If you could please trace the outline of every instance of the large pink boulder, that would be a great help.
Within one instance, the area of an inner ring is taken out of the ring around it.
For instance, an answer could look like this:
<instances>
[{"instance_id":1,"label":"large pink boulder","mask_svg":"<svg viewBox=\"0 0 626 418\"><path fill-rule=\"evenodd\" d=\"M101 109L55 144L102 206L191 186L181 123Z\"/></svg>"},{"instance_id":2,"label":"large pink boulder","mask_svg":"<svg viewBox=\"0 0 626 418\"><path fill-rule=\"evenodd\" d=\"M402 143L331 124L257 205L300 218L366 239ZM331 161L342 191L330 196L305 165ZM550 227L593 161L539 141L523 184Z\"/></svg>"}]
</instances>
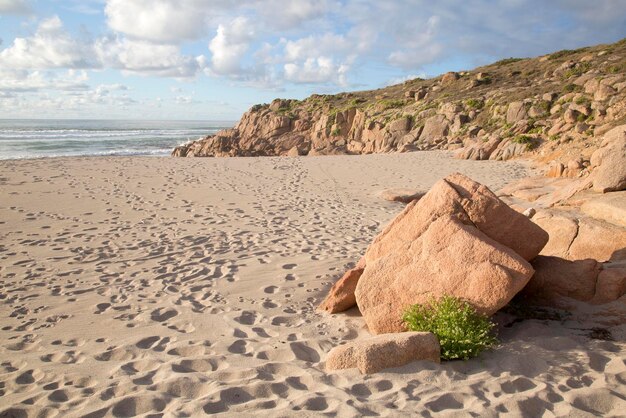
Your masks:
<instances>
[{"instance_id":1,"label":"large pink boulder","mask_svg":"<svg viewBox=\"0 0 626 418\"><path fill-rule=\"evenodd\" d=\"M440 363L440 345L437 339L431 332L405 332L398 334L387 334L353 342L333 348L329 353L326 362L326 369L330 371L353 368L358 368L362 374L374 373L387 368L398 367L419 360L428 360L436 363Z\"/></svg>"},{"instance_id":2,"label":"large pink boulder","mask_svg":"<svg viewBox=\"0 0 626 418\"><path fill-rule=\"evenodd\" d=\"M357 303L370 331L375 334L401 332L406 330L401 318L404 311L412 304L428 302L432 298L437 298L447 295L455 296L472 304L480 313L491 315L508 303L527 283L534 271L529 263L513 250L497 242L471 224L465 224L460 218L447 214L427 223L420 235L410 241L398 242L387 240L388 244L386 253L378 252L380 256L367 261L367 265L358 282L355 293Z\"/></svg>"},{"instance_id":3,"label":"large pink boulder","mask_svg":"<svg viewBox=\"0 0 626 418\"><path fill-rule=\"evenodd\" d=\"M433 221L442 216L450 216L458 219L463 223L474 226L490 238L511 249L528 261L537 256L548 240L548 234L522 214L518 213L503 202L488 188L459 173L455 173L437 182L426 195L418 201L410 203L374 240L366 252L365 257L368 264L385 255L396 251L401 247L419 237Z\"/></svg>"}]
</instances>

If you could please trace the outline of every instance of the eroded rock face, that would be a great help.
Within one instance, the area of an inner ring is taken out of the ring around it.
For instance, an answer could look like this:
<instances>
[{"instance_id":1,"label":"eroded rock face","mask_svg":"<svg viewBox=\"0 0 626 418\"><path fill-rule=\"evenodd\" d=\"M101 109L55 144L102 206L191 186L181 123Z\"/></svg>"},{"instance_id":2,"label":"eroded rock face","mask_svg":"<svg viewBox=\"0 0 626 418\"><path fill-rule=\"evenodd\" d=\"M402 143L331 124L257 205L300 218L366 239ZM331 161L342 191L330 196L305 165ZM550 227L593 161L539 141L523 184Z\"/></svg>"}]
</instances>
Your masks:
<instances>
[{"instance_id":1,"label":"eroded rock face","mask_svg":"<svg viewBox=\"0 0 626 418\"><path fill-rule=\"evenodd\" d=\"M624 190L626 189L626 125L622 125L612 130L605 135L601 148L594 152L591 158L593 188L595 191L604 193L609 192Z\"/></svg>"},{"instance_id":2,"label":"eroded rock face","mask_svg":"<svg viewBox=\"0 0 626 418\"><path fill-rule=\"evenodd\" d=\"M353 342L333 348L329 353L326 362L326 369L330 371L353 368L358 368L362 374L375 373L387 368L402 366L411 362L421 360L428 360L436 363L440 363L440 346L438 340L432 333L422 332L404 332L406 333L379 335L368 339Z\"/></svg>"},{"instance_id":3,"label":"eroded rock face","mask_svg":"<svg viewBox=\"0 0 626 418\"><path fill-rule=\"evenodd\" d=\"M601 262L611 260L626 247L626 228L617 225L588 217L575 216L563 211L541 210L533 217L533 221L549 233L550 239L541 252L541 255L560 257L569 260L594 259Z\"/></svg>"},{"instance_id":4,"label":"eroded rock face","mask_svg":"<svg viewBox=\"0 0 626 418\"><path fill-rule=\"evenodd\" d=\"M360 278L355 291L356 301L370 331L375 334L406 331L401 319L404 311L412 304L429 302L433 298L449 295L468 301L481 313L491 315L508 303L526 284L534 272L530 264L514 251L490 238L475 227L464 223L455 216L444 215L427 224L425 229L416 239L397 245L390 251L375 259L367 258L367 267Z\"/></svg>"}]
</instances>

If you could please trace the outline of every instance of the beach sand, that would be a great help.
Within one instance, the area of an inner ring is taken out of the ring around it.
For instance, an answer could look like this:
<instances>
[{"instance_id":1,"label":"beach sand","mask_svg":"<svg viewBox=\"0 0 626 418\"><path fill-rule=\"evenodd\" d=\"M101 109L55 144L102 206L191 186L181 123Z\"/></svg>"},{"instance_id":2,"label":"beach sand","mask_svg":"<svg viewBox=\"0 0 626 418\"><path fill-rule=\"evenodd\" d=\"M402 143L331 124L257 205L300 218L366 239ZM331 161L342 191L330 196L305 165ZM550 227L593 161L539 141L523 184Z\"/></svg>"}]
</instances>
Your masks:
<instances>
[{"instance_id":1,"label":"beach sand","mask_svg":"<svg viewBox=\"0 0 626 418\"><path fill-rule=\"evenodd\" d=\"M337 344L369 335L356 309L333 316L315 311L331 284L362 255L369 242L403 206L378 198L383 189L403 187L427 190L435 181L457 170L496 190L512 180L529 175L530 169L523 163L456 161L441 151L404 154L286 158L181 159L169 158L84 158L0 161L0 410L9 416L43 417L104 416L194 416L218 413L239 416L482 416L617 416L626 414L626 333L623 325L612 326L616 342L588 338L593 321L574 317L564 321L525 320L500 329L501 346L472 360L433 364L421 361L365 377L355 370L327 373L323 368L327 352Z\"/></svg>"}]
</instances>

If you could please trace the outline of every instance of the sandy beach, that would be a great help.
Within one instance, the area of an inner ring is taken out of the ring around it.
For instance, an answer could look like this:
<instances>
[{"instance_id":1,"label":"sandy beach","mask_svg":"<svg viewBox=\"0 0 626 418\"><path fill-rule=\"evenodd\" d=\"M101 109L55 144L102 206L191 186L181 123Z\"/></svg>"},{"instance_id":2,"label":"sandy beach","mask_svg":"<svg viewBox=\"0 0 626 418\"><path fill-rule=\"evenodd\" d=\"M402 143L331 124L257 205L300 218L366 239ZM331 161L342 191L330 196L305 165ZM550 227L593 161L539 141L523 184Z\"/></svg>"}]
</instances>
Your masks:
<instances>
[{"instance_id":1,"label":"sandy beach","mask_svg":"<svg viewBox=\"0 0 626 418\"><path fill-rule=\"evenodd\" d=\"M369 334L357 309L332 316L315 310L334 281L363 254L371 240L404 206L379 198L381 190L404 187L426 191L437 180L457 170L495 190L532 172L526 163L453 160L445 151L355 156L192 159L136 157L71 158L0 161L0 416L39 417L200 416L206 414L288 416L623 416L626 409L626 324L609 324L615 342L589 338L590 330L598 324L579 315L561 320L527 320L511 324L499 314L501 346L472 360L435 363L419 362L367 376L355 370L327 373L324 367L325 354L338 344Z\"/></svg>"}]
</instances>

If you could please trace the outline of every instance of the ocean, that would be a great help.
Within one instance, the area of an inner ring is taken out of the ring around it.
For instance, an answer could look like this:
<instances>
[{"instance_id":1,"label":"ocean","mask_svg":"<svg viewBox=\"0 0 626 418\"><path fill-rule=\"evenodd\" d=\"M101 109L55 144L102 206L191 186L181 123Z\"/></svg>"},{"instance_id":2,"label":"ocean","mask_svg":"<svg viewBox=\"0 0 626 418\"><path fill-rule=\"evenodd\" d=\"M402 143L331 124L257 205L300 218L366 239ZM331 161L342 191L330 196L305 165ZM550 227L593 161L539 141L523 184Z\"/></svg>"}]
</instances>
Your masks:
<instances>
[{"instance_id":1,"label":"ocean","mask_svg":"<svg viewBox=\"0 0 626 418\"><path fill-rule=\"evenodd\" d=\"M31 120L0 119L0 159L18 159L72 156L127 156L131 155L160 156L168 156L174 147L190 140L197 139L235 125L234 121L153 121L121 120Z\"/></svg>"}]
</instances>

